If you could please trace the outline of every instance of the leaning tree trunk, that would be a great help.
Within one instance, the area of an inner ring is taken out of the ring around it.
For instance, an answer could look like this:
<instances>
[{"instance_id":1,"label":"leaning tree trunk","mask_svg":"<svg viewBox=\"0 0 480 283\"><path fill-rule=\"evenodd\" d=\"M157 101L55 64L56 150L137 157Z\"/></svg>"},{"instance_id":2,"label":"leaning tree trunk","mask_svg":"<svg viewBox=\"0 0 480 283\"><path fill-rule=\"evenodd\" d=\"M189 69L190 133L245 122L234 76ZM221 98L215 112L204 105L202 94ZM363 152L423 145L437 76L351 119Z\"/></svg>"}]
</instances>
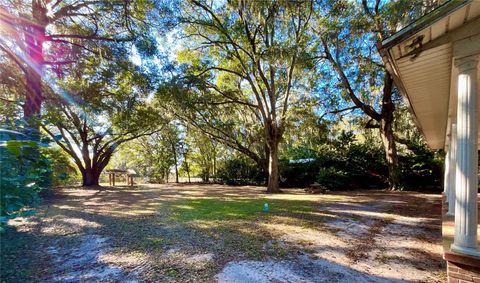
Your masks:
<instances>
[{"instance_id":1,"label":"leaning tree trunk","mask_svg":"<svg viewBox=\"0 0 480 283\"><path fill-rule=\"evenodd\" d=\"M270 193L276 193L280 192L279 181L280 174L279 173L279 144L278 140L274 140L269 143L269 150L268 173L268 179L267 192Z\"/></svg>"},{"instance_id":2,"label":"leaning tree trunk","mask_svg":"<svg viewBox=\"0 0 480 283\"><path fill-rule=\"evenodd\" d=\"M389 187L391 190L395 190L397 188L399 181L398 162L398 158L395 140L394 138L394 134L392 126L392 122L387 120L380 120L380 131L386 157L387 164L389 173L388 177Z\"/></svg>"}]
</instances>

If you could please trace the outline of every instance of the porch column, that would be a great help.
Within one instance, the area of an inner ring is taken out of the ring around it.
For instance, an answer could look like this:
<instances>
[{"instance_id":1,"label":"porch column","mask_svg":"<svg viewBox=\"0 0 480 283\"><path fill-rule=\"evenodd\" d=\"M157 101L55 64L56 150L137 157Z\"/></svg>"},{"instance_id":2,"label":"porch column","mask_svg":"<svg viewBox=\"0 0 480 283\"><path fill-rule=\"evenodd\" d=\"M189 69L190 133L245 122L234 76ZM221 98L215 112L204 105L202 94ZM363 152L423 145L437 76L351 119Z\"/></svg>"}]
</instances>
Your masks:
<instances>
[{"instance_id":1,"label":"porch column","mask_svg":"<svg viewBox=\"0 0 480 283\"><path fill-rule=\"evenodd\" d=\"M457 142L456 138L457 132L457 128L456 123L451 123L451 140L448 152L449 153L447 157L449 162L449 168L448 193L447 197L448 203L448 208L447 215L454 215L455 209L456 176L456 146Z\"/></svg>"},{"instance_id":2,"label":"porch column","mask_svg":"<svg viewBox=\"0 0 480 283\"><path fill-rule=\"evenodd\" d=\"M449 137L450 143L446 149L445 163L444 174L444 194L446 198L446 202L448 203L449 202L450 176L450 169L449 171L450 166L450 162L451 142L451 137Z\"/></svg>"},{"instance_id":3,"label":"porch column","mask_svg":"<svg viewBox=\"0 0 480 283\"><path fill-rule=\"evenodd\" d=\"M477 175L478 171L477 134L477 91L476 86L478 58L472 56L454 60L455 64L459 70L458 81L457 128L456 141L456 154L455 219L455 231L454 242L451 247L452 251L471 255L480 256L480 252L477 248L477 189L478 179Z\"/></svg>"}]
</instances>

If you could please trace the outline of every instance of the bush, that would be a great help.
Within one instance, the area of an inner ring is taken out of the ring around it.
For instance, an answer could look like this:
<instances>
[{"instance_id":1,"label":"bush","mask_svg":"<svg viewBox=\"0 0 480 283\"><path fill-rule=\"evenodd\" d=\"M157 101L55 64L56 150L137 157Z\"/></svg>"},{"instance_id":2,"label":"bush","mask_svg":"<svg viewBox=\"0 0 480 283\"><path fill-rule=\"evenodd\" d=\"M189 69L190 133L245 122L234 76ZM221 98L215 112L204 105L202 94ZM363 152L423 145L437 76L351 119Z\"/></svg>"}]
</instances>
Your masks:
<instances>
[{"instance_id":1,"label":"bush","mask_svg":"<svg viewBox=\"0 0 480 283\"><path fill-rule=\"evenodd\" d=\"M412 190L438 190L442 187L443 177L443 156L430 150L424 144L409 144L409 147L414 150L399 156L400 165L399 188L406 188Z\"/></svg>"},{"instance_id":2,"label":"bush","mask_svg":"<svg viewBox=\"0 0 480 283\"><path fill-rule=\"evenodd\" d=\"M50 187L52 183L51 164L49 160L45 156L41 154L38 143L33 141L10 140L8 141L3 141L0 147L0 228L1 231L8 220L20 216L24 216L31 215L34 211L27 209L36 205L39 200L38 193L43 190Z\"/></svg>"},{"instance_id":3,"label":"bush","mask_svg":"<svg viewBox=\"0 0 480 283\"><path fill-rule=\"evenodd\" d=\"M244 158L234 158L232 159L226 160L224 164L218 169L217 174L218 179L223 183L230 185L264 184L265 180L265 174L264 170L258 167L258 165Z\"/></svg>"},{"instance_id":4,"label":"bush","mask_svg":"<svg viewBox=\"0 0 480 283\"><path fill-rule=\"evenodd\" d=\"M349 178L348 173L337 169L333 167L327 167L323 168L320 168L317 175L316 182L331 190L337 190L346 188L349 184Z\"/></svg>"},{"instance_id":5,"label":"bush","mask_svg":"<svg viewBox=\"0 0 480 283\"><path fill-rule=\"evenodd\" d=\"M338 190L380 188L388 188L388 168L386 164L384 149L378 141L371 140L360 143L355 141L354 135L350 132L342 132L339 136L327 143L319 145L316 152L300 147L289 147L285 152L289 159L284 158L280 162L280 186L285 187L305 187L315 182L331 190ZM419 189L436 189L440 187L442 180L442 156L429 150L422 142L410 141L407 152L399 146L399 181L398 188ZM265 173L256 164L245 158L236 158L227 161L218 171L218 177L224 183L232 185L263 184Z\"/></svg>"},{"instance_id":6,"label":"bush","mask_svg":"<svg viewBox=\"0 0 480 283\"><path fill-rule=\"evenodd\" d=\"M313 158L307 158L309 159L289 160L282 160L280 163L280 183L282 187L305 187L315 182L316 181L316 177L320 168L320 165L317 159Z\"/></svg>"},{"instance_id":7,"label":"bush","mask_svg":"<svg viewBox=\"0 0 480 283\"><path fill-rule=\"evenodd\" d=\"M316 181L320 184L332 190L339 189L366 188L381 188L387 186L388 169L384 160L383 149L372 143L353 143L353 136L343 133L340 137L332 142L333 147L325 146L318 154L317 160L320 168L316 177Z\"/></svg>"},{"instance_id":8,"label":"bush","mask_svg":"<svg viewBox=\"0 0 480 283\"><path fill-rule=\"evenodd\" d=\"M209 182L211 177L209 168L202 168L200 171L199 176L202 180L204 182Z\"/></svg>"},{"instance_id":9,"label":"bush","mask_svg":"<svg viewBox=\"0 0 480 283\"><path fill-rule=\"evenodd\" d=\"M52 180L51 185L54 186L69 185L77 183L81 180L81 176L80 176L76 166L70 161L70 157L61 148L55 147L41 147L40 150L42 155L50 161L50 168L52 176L51 175Z\"/></svg>"}]
</instances>

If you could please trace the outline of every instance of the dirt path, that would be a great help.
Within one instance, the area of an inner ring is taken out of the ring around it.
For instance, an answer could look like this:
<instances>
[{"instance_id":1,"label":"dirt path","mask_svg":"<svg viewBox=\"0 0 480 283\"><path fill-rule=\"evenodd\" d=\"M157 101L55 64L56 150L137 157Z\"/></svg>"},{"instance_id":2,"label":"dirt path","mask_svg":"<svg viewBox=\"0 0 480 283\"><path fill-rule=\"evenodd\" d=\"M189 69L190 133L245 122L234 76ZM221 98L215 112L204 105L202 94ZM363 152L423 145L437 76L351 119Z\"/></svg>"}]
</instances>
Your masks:
<instances>
[{"instance_id":1,"label":"dirt path","mask_svg":"<svg viewBox=\"0 0 480 283\"><path fill-rule=\"evenodd\" d=\"M58 282L242 282L442 282L445 278L444 267L441 259L440 208L440 196L406 192L364 191L335 193L324 195L305 195L302 190L291 190L279 195L265 195L259 187L233 187L214 185L146 185L134 188L104 188L100 190L66 189L59 196L47 200L35 217L11 221L12 229L2 237L2 281L9 282L31 281ZM262 213L262 206L267 201L271 207L270 213Z\"/></svg>"}]
</instances>

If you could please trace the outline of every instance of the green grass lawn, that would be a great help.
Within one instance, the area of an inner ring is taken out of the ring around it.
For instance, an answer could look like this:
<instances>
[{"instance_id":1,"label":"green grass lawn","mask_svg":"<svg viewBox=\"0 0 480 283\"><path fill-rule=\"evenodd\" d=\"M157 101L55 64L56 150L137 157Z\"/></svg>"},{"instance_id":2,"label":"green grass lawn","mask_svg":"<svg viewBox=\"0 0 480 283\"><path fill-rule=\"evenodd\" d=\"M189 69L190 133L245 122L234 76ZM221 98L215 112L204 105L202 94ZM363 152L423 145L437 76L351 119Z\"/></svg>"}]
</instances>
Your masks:
<instances>
[{"instance_id":1,"label":"green grass lawn","mask_svg":"<svg viewBox=\"0 0 480 283\"><path fill-rule=\"evenodd\" d=\"M184 222L199 220L200 221L214 221L245 220L257 218L263 218L284 213L307 212L312 210L312 202L308 201L286 200L259 198L244 198L230 199L208 198L206 199L191 199L178 201L172 204L173 212L173 216L176 220ZM269 206L269 211L264 213L263 208L266 202Z\"/></svg>"}]
</instances>

